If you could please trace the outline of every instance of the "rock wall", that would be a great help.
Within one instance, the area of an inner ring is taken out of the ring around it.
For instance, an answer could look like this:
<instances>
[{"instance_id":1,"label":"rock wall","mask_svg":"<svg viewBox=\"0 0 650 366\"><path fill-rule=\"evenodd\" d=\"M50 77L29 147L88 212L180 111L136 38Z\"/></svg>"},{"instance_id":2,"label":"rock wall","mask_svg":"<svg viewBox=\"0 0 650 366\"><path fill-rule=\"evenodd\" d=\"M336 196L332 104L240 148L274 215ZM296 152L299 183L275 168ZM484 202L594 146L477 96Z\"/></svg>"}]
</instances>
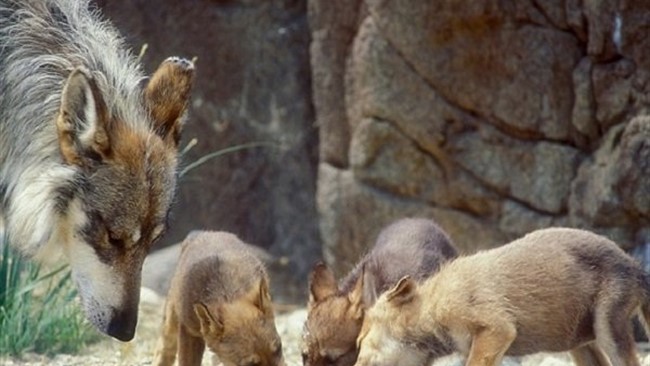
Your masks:
<instances>
[{"instance_id":1,"label":"rock wall","mask_svg":"<svg viewBox=\"0 0 650 366\"><path fill-rule=\"evenodd\" d=\"M312 36L311 51L314 102L321 140L317 198L325 257L340 273L346 270L374 240L380 228L399 216L420 215L435 218L450 234L464 253L494 246L532 230L553 225L584 227L607 235L627 248L650 241L650 118L644 117L648 104L650 54L647 19L650 14L650 6L642 2L604 0L528 1L308 0Z\"/></svg>"},{"instance_id":2,"label":"rock wall","mask_svg":"<svg viewBox=\"0 0 650 366\"><path fill-rule=\"evenodd\" d=\"M182 158L186 165L213 151L240 144L261 141L275 145L244 150L214 159L187 173L180 181L176 205L173 209L170 230L161 246L180 241L190 230L201 229L227 230L237 234L245 241L268 249L286 268L291 275L287 281L280 281L274 293L283 298L288 290L302 294L307 271L320 254L320 242L315 201L318 134L313 122L308 47L310 41L306 1L286 0L179 1L165 0L153 2L144 0L122 1L98 0L98 4L105 15L120 29L136 52L146 43L149 47L143 58L147 70L151 71L170 54L197 58L197 77L189 120L183 135L183 146L193 138L197 138L199 143ZM288 286L297 281L301 287Z\"/></svg>"},{"instance_id":3,"label":"rock wall","mask_svg":"<svg viewBox=\"0 0 650 366\"><path fill-rule=\"evenodd\" d=\"M198 145L183 158L187 164L217 149L255 141L273 142L275 147L258 147L223 156L194 169L182 178L169 234L164 244L178 242L190 230L205 228L233 231L250 243L267 248L292 276L282 277L274 294L289 290L303 296L307 271L321 253L339 274L348 269L374 240L381 227L402 216L432 216L447 230L464 253L495 246L535 229L559 224L588 228L611 237L627 249L650 241L650 119L648 112L650 81L650 4L626 0L491 0L481 1L437 0L246 0L136 1L97 0L103 11L127 36L134 48L150 44L144 60L149 71L170 54L197 56L198 80L184 142L198 137Z\"/></svg>"}]
</instances>

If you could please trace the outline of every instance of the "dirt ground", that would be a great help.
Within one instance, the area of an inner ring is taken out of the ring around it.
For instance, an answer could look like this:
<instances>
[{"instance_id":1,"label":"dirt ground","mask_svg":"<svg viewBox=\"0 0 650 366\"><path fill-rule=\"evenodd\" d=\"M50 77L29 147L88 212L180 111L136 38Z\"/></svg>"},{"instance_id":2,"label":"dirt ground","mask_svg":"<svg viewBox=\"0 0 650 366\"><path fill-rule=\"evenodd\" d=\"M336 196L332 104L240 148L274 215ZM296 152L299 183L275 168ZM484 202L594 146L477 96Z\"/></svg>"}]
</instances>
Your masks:
<instances>
[{"instance_id":1,"label":"dirt ground","mask_svg":"<svg viewBox=\"0 0 650 366\"><path fill-rule=\"evenodd\" d=\"M143 289L141 297L141 312L140 319L134 340L128 343L119 342L111 339L107 339L91 346L79 355L59 355L53 358L49 358L32 354L24 355L22 359L0 359L0 366L104 366L131 366L150 365L159 332L164 300L151 290ZM283 349L287 366L301 366L300 345L300 337L306 313L304 307L279 314L276 320L278 330L283 340ZM505 359L503 366L568 366L573 364L566 354L539 354L518 359ZM463 366L458 356L451 356L436 362L433 366ZM650 366L650 347L646 344L641 345L641 366ZM219 366L218 360L213 363L212 356L206 352L202 366Z\"/></svg>"}]
</instances>

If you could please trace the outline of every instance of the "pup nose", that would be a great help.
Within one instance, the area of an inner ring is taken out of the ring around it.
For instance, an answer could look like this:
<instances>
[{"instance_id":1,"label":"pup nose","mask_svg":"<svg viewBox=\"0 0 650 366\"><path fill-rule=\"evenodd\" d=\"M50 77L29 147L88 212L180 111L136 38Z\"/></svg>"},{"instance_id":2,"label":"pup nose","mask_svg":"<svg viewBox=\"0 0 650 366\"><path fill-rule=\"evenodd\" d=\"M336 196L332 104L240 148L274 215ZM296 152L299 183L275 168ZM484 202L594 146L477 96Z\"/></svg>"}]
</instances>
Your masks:
<instances>
[{"instance_id":1,"label":"pup nose","mask_svg":"<svg viewBox=\"0 0 650 366\"><path fill-rule=\"evenodd\" d=\"M137 309L135 310L116 310L113 312L113 316L108 326L107 334L119 340L124 342L132 340L134 336L137 323Z\"/></svg>"}]
</instances>

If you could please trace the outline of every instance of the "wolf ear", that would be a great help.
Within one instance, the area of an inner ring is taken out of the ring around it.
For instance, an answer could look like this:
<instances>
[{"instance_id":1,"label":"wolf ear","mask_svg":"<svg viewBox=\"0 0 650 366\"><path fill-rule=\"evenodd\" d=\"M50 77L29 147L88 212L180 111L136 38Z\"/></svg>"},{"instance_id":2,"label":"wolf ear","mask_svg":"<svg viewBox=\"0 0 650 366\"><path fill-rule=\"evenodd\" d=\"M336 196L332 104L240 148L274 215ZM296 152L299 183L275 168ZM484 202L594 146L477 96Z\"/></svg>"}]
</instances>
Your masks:
<instances>
[{"instance_id":1,"label":"wolf ear","mask_svg":"<svg viewBox=\"0 0 650 366\"><path fill-rule=\"evenodd\" d=\"M205 304L200 302L193 305L194 311L199 321L201 334L206 335L216 336L218 338L223 334L224 326L222 321L216 317L210 312Z\"/></svg>"},{"instance_id":2,"label":"wolf ear","mask_svg":"<svg viewBox=\"0 0 650 366\"><path fill-rule=\"evenodd\" d=\"M396 285L392 289L387 292L387 301L396 305L401 305L406 303L410 301L415 297L416 283L411 277L407 275L400 279Z\"/></svg>"},{"instance_id":3,"label":"wolf ear","mask_svg":"<svg viewBox=\"0 0 650 366\"><path fill-rule=\"evenodd\" d=\"M177 147L179 143L185 115L194 78L194 64L190 61L176 57L169 57L162 63L150 78L144 90L144 102L148 109L153 122L153 127L157 134L168 144Z\"/></svg>"},{"instance_id":4,"label":"wolf ear","mask_svg":"<svg viewBox=\"0 0 650 366\"><path fill-rule=\"evenodd\" d=\"M331 270L329 270L325 264L319 261L314 267L310 275L309 286L310 293L309 300L309 307L313 306L315 303L335 294L338 290L337 284L334 276Z\"/></svg>"},{"instance_id":5,"label":"wolf ear","mask_svg":"<svg viewBox=\"0 0 650 366\"><path fill-rule=\"evenodd\" d=\"M376 302L378 297L377 289L377 285L375 277L371 272L364 269L363 274L363 299L364 303L370 306Z\"/></svg>"},{"instance_id":6,"label":"wolf ear","mask_svg":"<svg viewBox=\"0 0 650 366\"><path fill-rule=\"evenodd\" d=\"M265 314L268 315L272 314L272 301L270 293L269 288L268 280L264 277L262 277L257 286L254 286L247 296L250 302Z\"/></svg>"},{"instance_id":7,"label":"wolf ear","mask_svg":"<svg viewBox=\"0 0 650 366\"><path fill-rule=\"evenodd\" d=\"M56 124L60 149L64 162L68 164L83 165L86 158L97 159L105 158L110 152L109 121L108 110L101 94L94 80L88 71L77 67L69 76L64 86L61 99L61 104Z\"/></svg>"},{"instance_id":8,"label":"wolf ear","mask_svg":"<svg viewBox=\"0 0 650 366\"><path fill-rule=\"evenodd\" d=\"M358 320L362 318L364 314L364 297L365 275L365 265L362 265L361 272L352 290L348 295L348 299L350 303L349 311L353 318Z\"/></svg>"}]
</instances>

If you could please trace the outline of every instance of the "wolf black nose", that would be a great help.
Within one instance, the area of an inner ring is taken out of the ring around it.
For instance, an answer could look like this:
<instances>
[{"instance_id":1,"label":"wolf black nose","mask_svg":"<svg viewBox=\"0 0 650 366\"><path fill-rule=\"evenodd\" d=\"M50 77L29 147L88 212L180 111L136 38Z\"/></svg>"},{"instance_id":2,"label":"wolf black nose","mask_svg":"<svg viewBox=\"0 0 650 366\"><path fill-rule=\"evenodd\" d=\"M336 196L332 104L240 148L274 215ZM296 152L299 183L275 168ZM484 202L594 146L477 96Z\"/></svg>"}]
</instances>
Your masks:
<instances>
[{"instance_id":1,"label":"wolf black nose","mask_svg":"<svg viewBox=\"0 0 650 366\"><path fill-rule=\"evenodd\" d=\"M124 342L132 340L134 336L137 323L137 309L135 310L115 310L112 318L108 326L107 334L119 340Z\"/></svg>"}]
</instances>

